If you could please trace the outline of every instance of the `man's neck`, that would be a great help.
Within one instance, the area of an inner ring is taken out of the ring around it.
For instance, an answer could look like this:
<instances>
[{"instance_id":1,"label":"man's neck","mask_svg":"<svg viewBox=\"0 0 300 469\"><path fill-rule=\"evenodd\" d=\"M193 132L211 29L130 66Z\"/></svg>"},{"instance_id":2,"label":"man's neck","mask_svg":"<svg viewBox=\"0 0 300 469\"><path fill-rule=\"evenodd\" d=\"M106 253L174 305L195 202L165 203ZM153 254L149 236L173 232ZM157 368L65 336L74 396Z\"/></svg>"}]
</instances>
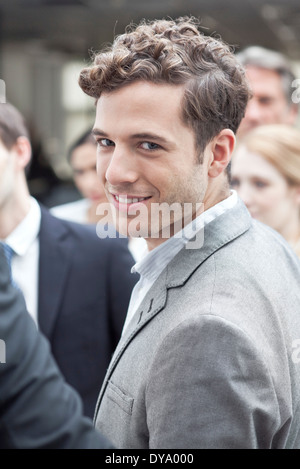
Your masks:
<instances>
[{"instance_id":1,"label":"man's neck","mask_svg":"<svg viewBox=\"0 0 300 469\"><path fill-rule=\"evenodd\" d=\"M208 190L201 205L202 207L196 212L192 218L194 219L215 205L216 205L226 199L230 196L230 190L229 185L226 180L225 184L223 183L221 187L218 191L214 187L212 190ZM170 238L163 238L158 236L151 238L145 238L147 245L149 251L151 251ZM173 233L171 227L170 231L172 237L176 231ZM190 220L185 223L182 221L183 224L182 229Z\"/></svg>"},{"instance_id":2,"label":"man's neck","mask_svg":"<svg viewBox=\"0 0 300 469\"><path fill-rule=\"evenodd\" d=\"M0 239L6 239L15 229L23 220L30 211L30 196L28 192L22 196L18 196L10 200L0 208Z\"/></svg>"}]
</instances>

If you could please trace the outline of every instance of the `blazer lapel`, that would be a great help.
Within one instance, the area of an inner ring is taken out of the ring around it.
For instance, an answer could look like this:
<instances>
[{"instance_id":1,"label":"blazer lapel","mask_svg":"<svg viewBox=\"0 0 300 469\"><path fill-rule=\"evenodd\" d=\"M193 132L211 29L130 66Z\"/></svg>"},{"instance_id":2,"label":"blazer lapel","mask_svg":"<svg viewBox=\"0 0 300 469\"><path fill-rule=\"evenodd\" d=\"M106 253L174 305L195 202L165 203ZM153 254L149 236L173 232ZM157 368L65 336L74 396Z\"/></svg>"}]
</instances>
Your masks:
<instances>
[{"instance_id":1,"label":"blazer lapel","mask_svg":"<svg viewBox=\"0 0 300 469\"><path fill-rule=\"evenodd\" d=\"M119 343L117 346L110 365L109 370L111 373L123 352L129 343L145 324L151 320L154 316L160 312L165 305L167 297L166 280L167 272L166 270L159 276L159 282L156 282L146 295L140 306L135 313Z\"/></svg>"},{"instance_id":2,"label":"blazer lapel","mask_svg":"<svg viewBox=\"0 0 300 469\"><path fill-rule=\"evenodd\" d=\"M39 272L38 303L38 321L40 330L49 338L50 338L59 308L65 283L70 266L70 253L71 247L67 240L68 231L65 224L53 217L49 212L42 208L41 228L39 233L40 245Z\"/></svg>"},{"instance_id":3,"label":"blazer lapel","mask_svg":"<svg viewBox=\"0 0 300 469\"><path fill-rule=\"evenodd\" d=\"M159 283L157 280L151 289L150 289L145 298L128 325L125 332L122 336L115 350L101 388L95 410L94 419L96 419L97 412L104 392L109 379L112 373L124 351L132 340L145 325L148 322L162 310L165 305L167 297L167 292L165 280L166 280L166 271L165 269L159 277Z\"/></svg>"}]
</instances>

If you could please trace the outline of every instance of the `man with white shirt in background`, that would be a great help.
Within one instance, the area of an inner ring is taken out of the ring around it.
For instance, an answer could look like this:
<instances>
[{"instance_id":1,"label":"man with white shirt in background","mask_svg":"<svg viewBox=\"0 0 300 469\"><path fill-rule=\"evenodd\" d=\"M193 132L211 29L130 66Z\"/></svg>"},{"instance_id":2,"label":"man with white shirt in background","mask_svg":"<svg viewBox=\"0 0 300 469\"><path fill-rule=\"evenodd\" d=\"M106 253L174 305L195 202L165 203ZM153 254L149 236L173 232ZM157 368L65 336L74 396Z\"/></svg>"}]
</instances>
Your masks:
<instances>
[{"instance_id":1,"label":"man with white shirt in background","mask_svg":"<svg viewBox=\"0 0 300 469\"><path fill-rule=\"evenodd\" d=\"M23 117L17 109L9 103L2 103L0 107L0 240L15 252L12 261L12 278L24 295L27 308L40 330L49 340L53 355L66 381L76 389L82 398L85 415L92 418L97 396L111 356L120 337L132 289L137 279L130 272L134 261L128 250L126 240L122 239L99 239L94 226L86 226L57 218L52 215L30 195L27 184L25 170L31 159L31 148L28 131Z\"/></svg>"}]
</instances>

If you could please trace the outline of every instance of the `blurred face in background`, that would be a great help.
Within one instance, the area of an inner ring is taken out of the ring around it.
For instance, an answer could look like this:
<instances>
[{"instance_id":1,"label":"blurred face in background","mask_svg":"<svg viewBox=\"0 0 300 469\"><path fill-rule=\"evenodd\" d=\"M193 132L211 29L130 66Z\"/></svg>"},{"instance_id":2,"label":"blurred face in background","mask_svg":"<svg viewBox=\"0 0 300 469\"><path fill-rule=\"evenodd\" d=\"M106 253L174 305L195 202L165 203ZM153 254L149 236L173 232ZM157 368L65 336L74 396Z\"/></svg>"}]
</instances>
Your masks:
<instances>
[{"instance_id":1,"label":"blurred face in background","mask_svg":"<svg viewBox=\"0 0 300 469\"><path fill-rule=\"evenodd\" d=\"M232 180L231 185L237 192L246 205L251 215L260 221L270 226L282 234L286 232L291 223L299 223L299 189L288 184L286 179L275 166L258 154L249 152L245 146L241 145L236 151L232 159Z\"/></svg>"},{"instance_id":2,"label":"blurred face in background","mask_svg":"<svg viewBox=\"0 0 300 469\"><path fill-rule=\"evenodd\" d=\"M90 200L94 204L98 204L102 202L108 202L102 185L97 175L96 168L97 148L95 143L91 142L87 142L77 147L72 153L70 162L73 172L74 181L78 189L84 197Z\"/></svg>"},{"instance_id":3,"label":"blurred face in background","mask_svg":"<svg viewBox=\"0 0 300 469\"><path fill-rule=\"evenodd\" d=\"M284 91L281 77L278 73L272 70L264 69L253 66L247 66L246 70L246 74L249 81L253 96L249 101L246 110L245 116L241 122L237 135L241 137L255 127L260 125L281 123L292 124L295 122L297 115L295 108L287 101Z\"/></svg>"}]
</instances>

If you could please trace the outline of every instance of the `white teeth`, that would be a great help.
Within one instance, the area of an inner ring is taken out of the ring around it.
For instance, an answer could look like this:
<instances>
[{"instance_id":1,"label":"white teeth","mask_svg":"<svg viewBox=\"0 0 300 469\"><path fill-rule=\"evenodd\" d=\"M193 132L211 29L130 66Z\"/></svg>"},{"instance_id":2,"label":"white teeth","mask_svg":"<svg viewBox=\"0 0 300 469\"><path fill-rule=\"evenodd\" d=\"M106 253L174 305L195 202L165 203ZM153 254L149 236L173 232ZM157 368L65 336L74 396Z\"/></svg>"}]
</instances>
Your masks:
<instances>
[{"instance_id":1,"label":"white teeth","mask_svg":"<svg viewBox=\"0 0 300 469\"><path fill-rule=\"evenodd\" d=\"M137 203L142 201L146 199L146 197L142 198L129 198L119 195L120 196L115 195L116 200L120 202L120 203L127 204Z\"/></svg>"},{"instance_id":2,"label":"white teeth","mask_svg":"<svg viewBox=\"0 0 300 469\"><path fill-rule=\"evenodd\" d=\"M122 196L116 196L116 199L121 203L127 203L127 198Z\"/></svg>"}]
</instances>

